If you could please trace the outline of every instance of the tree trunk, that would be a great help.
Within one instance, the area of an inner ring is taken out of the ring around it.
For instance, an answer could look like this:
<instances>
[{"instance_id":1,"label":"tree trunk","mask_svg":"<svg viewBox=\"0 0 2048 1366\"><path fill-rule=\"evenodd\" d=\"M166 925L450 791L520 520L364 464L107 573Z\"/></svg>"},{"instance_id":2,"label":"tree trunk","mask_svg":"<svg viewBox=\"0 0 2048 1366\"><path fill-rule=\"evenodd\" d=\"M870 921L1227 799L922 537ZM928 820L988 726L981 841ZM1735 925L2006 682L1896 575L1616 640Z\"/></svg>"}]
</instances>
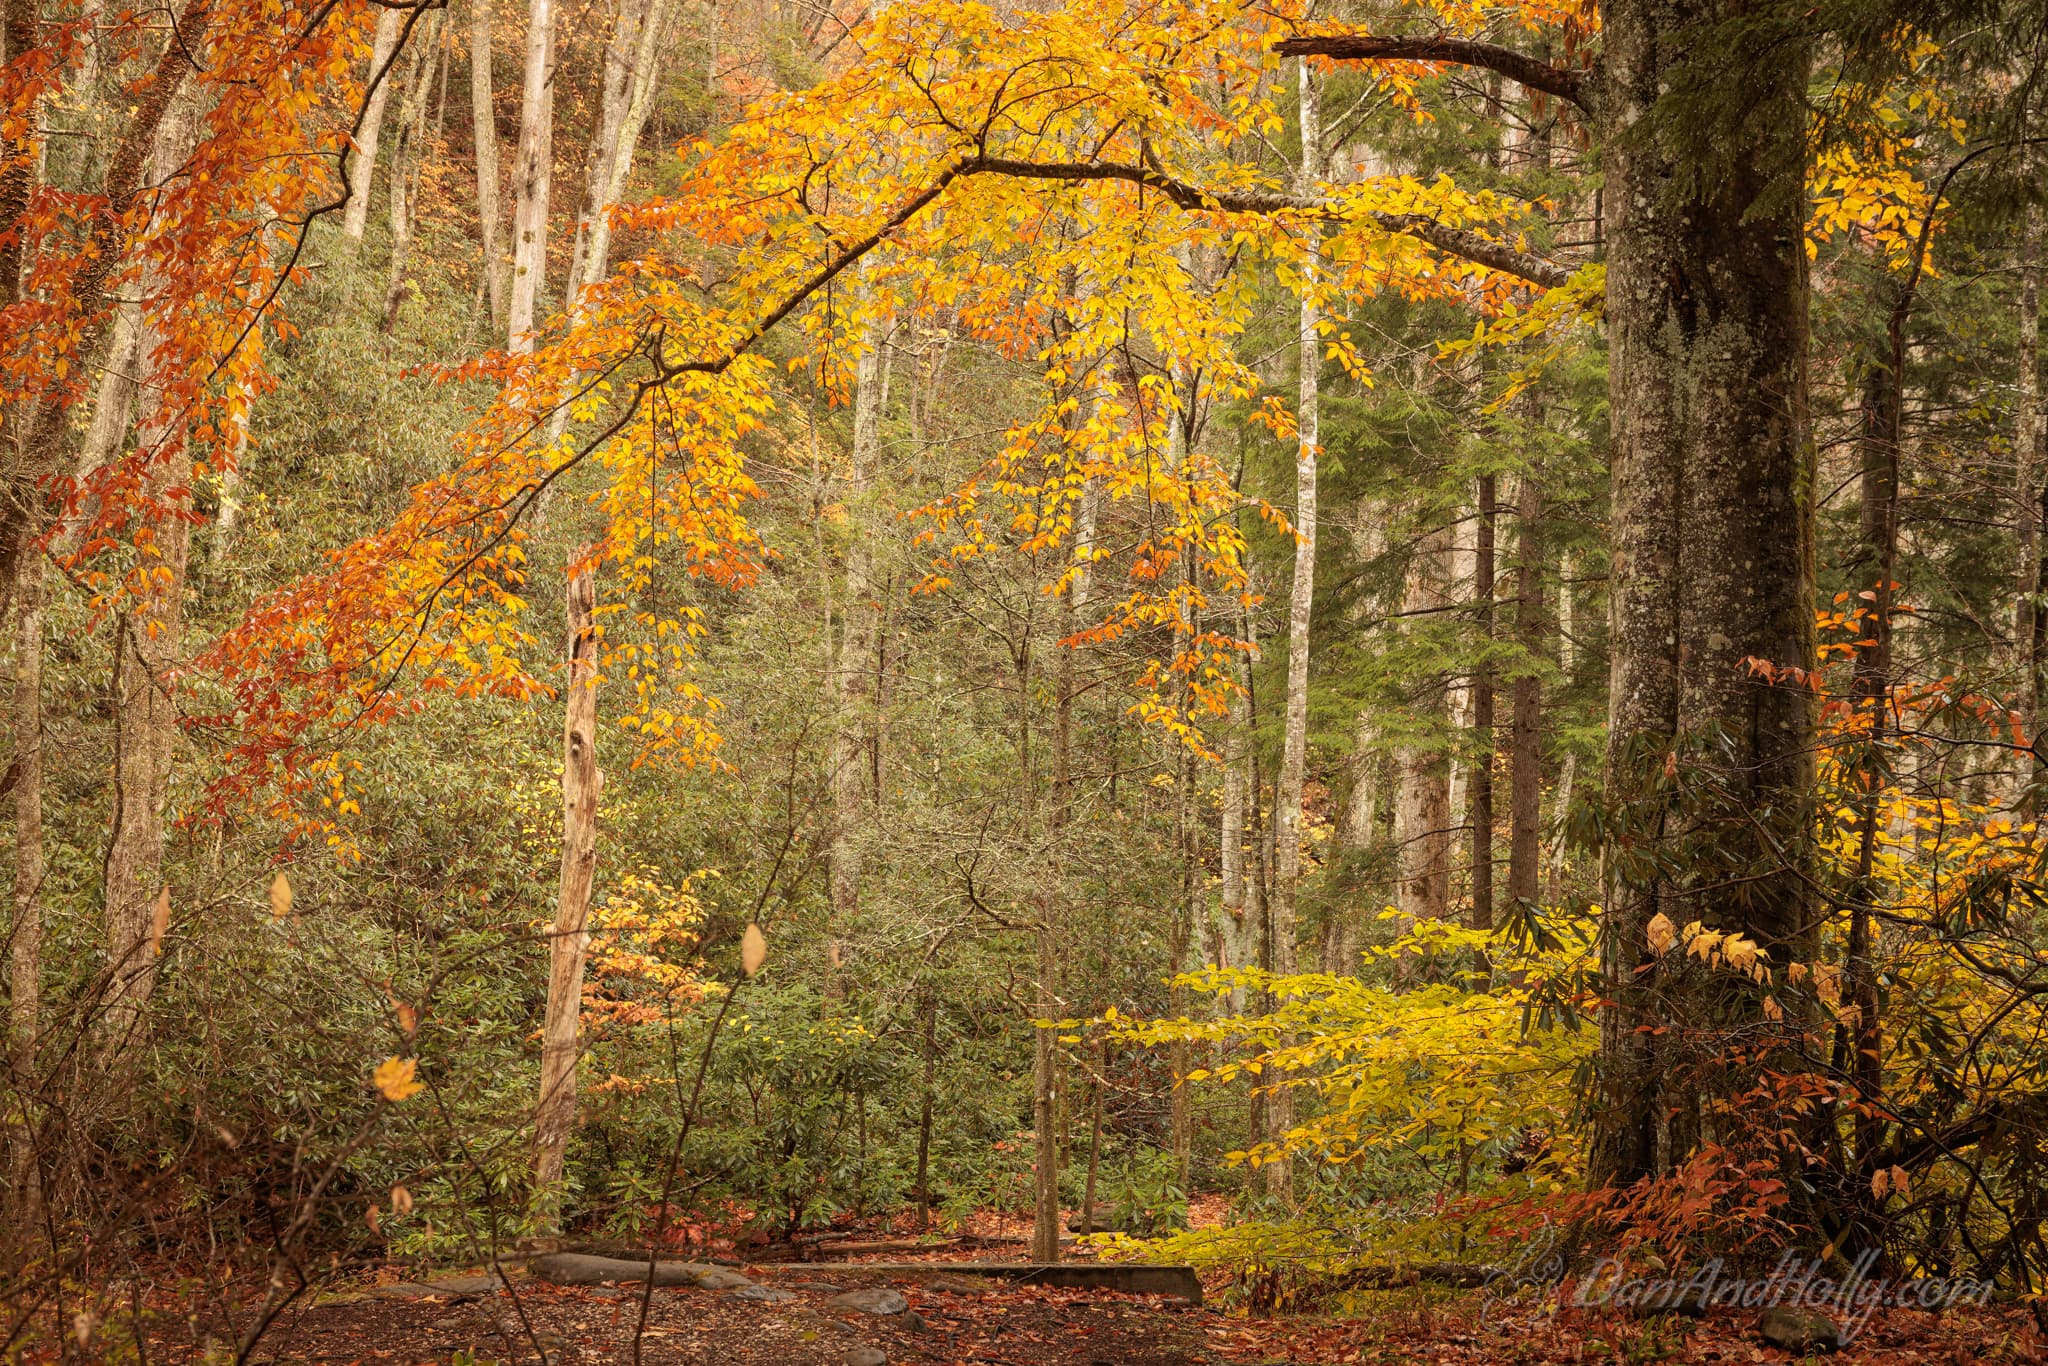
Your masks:
<instances>
[{"instance_id":1,"label":"tree trunk","mask_svg":"<svg viewBox=\"0 0 2048 1366\"><path fill-rule=\"evenodd\" d=\"M380 329L389 334L394 328L403 301L415 213L419 167L423 160L427 109L435 69L441 59L440 13L431 14L421 22L426 36L417 48L401 106L398 144L394 147L388 179L389 215L391 234L390 260Z\"/></svg>"},{"instance_id":2,"label":"tree trunk","mask_svg":"<svg viewBox=\"0 0 2048 1366\"><path fill-rule=\"evenodd\" d=\"M534 327L544 286L549 205L551 196L556 0L529 0L528 28L525 45L520 132L514 175L513 254L507 325L514 349L522 349L518 339Z\"/></svg>"},{"instance_id":3,"label":"tree trunk","mask_svg":"<svg viewBox=\"0 0 2048 1366\"><path fill-rule=\"evenodd\" d=\"M668 0L620 0L607 52L598 132L591 149L583 209L579 218L570 262L569 293L572 300L578 289L601 282L609 268L611 226L609 212L623 197L659 81L672 8Z\"/></svg>"},{"instance_id":4,"label":"tree trunk","mask_svg":"<svg viewBox=\"0 0 2048 1366\"><path fill-rule=\"evenodd\" d=\"M1563 875L1567 843L1565 832L1572 802L1576 771L1576 753L1568 750L1562 762L1554 805L1554 834L1549 855L1546 901L1553 906L1564 901ZM1572 685L1576 669L1574 598L1571 586L1572 565L1568 554L1561 563L1558 600L1558 634L1559 668L1562 685L1568 688Z\"/></svg>"},{"instance_id":5,"label":"tree trunk","mask_svg":"<svg viewBox=\"0 0 2048 1366\"><path fill-rule=\"evenodd\" d=\"M1396 905L1404 926L1420 919L1443 919L1449 912L1451 846L1449 800L1449 766L1446 754L1434 738L1426 736L1412 742L1397 755L1398 776L1394 808L1394 838L1398 847ZM1449 577L1450 531L1441 527L1427 532L1416 541L1409 565L1402 609L1414 621L1452 605ZM1441 680L1422 679L1417 681L1413 711L1418 719L1444 720L1447 699Z\"/></svg>"},{"instance_id":6,"label":"tree trunk","mask_svg":"<svg viewBox=\"0 0 2048 1366\"><path fill-rule=\"evenodd\" d=\"M1297 901L1299 892L1302 794L1305 780L1308 674L1317 536L1317 466L1319 450L1319 307L1316 296L1319 245L1313 238L1302 260L1297 342L1299 382L1295 525L1297 535L1289 607L1289 642L1281 769L1276 789L1273 825L1275 864L1270 913L1273 972L1284 977L1296 970ZM1298 179L1304 193L1318 178L1321 151L1317 89L1309 62L1298 62L1299 110L1302 153ZM1293 1125L1292 1095L1282 1088L1268 1098L1268 1140L1278 1140ZM1268 1194L1292 1198L1292 1163L1280 1158L1262 1168Z\"/></svg>"},{"instance_id":7,"label":"tree trunk","mask_svg":"<svg viewBox=\"0 0 2048 1366\"><path fill-rule=\"evenodd\" d=\"M24 561L16 594L17 619L13 710L15 780L13 799L15 821L14 914L9 946L11 987L9 1035L18 1078L32 1076L40 1021L42 969L42 892L45 873L42 789L43 785L41 681L45 595L43 562L39 558Z\"/></svg>"},{"instance_id":8,"label":"tree trunk","mask_svg":"<svg viewBox=\"0 0 2048 1366\"><path fill-rule=\"evenodd\" d=\"M1510 838L1508 896L1519 907L1537 901L1542 850L1541 801L1541 678L1538 671L1545 649L1541 474L1533 467L1521 476L1517 515L1518 535L1517 598L1513 625L1520 657L1513 685L1510 745L1511 757Z\"/></svg>"},{"instance_id":9,"label":"tree trunk","mask_svg":"<svg viewBox=\"0 0 2048 1366\"><path fill-rule=\"evenodd\" d=\"M1607 163L1608 315L1612 428L1612 657L1606 806L1629 830L1609 852L1604 967L1600 1083L1590 1174L1595 1183L1627 1183L1685 1158L1698 1084L1667 1052L1678 1033L1648 1033L1692 1012L1698 976L1663 967L1646 934L1655 915L1745 932L1778 960L1809 957L1808 829L1814 711L1810 690L1764 677L1748 661L1809 669L1813 658L1812 475L1806 372L1808 290L1802 207L1809 52L1797 38L1740 63L1746 100L1711 102L1708 120L1669 114L1673 86L1728 75L1700 68L1728 60L1726 51L1681 39L1681 29L1731 18L1738 11L1724 0L1612 0L1602 8L1606 52L1599 118ZM1697 861L1709 891L1687 892L1661 871ZM1684 814L1671 792L1679 783L1696 791Z\"/></svg>"},{"instance_id":10,"label":"tree trunk","mask_svg":"<svg viewBox=\"0 0 2048 1366\"><path fill-rule=\"evenodd\" d=\"M2044 464L2048 464L2048 426L2044 426L2040 358L2040 300L2044 214L2035 206L2026 215L2020 257L2018 397L2014 441L2016 471L2015 500L2018 517L2018 550L2013 654L2020 673L2017 700L2024 735L2031 745L2037 736L2040 683L2032 648L2041 607L2041 522ZM2031 790L2036 774L2031 758L2019 773L2022 790Z\"/></svg>"},{"instance_id":11,"label":"tree trunk","mask_svg":"<svg viewBox=\"0 0 2048 1366\"><path fill-rule=\"evenodd\" d=\"M390 8L380 12L366 82L372 82L355 136L355 151L347 159L348 197L344 210L343 233L352 242L360 242L364 236L370 205L372 182L377 161L382 122L395 77L393 60L410 11L404 8Z\"/></svg>"},{"instance_id":12,"label":"tree trunk","mask_svg":"<svg viewBox=\"0 0 2048 1366\"><path fill-rule=\"evenodd\" d=\"M491 0L471 0L470 67L472 119L484 277L494 334L507 327L507 265L500 239L501 227L499 149L493 90Z\"/></svg>"},{"instance_id":13,"label":"tree trunk","mask_svg":"<svg viewBox=\"0 0 2048 1366\"><path fill-rule=\"evenodd\" d=\"M1472 728L1477 752L1469 781L1472 873L1469 924L1474 929L1492 929L1494 922L1493 860L1493 768L1495 756L1494 682L1491 650L1494 632L1496 559L1496 478L1490 473L1478 479L1474 588L1481 653L1472 684Z\"/></svg>"},{"instance_id":14,"label":"tree trunk","mask_svg":"<svg viewBox=\"0 0 2048 1366\"><path fill-rule=\"evenodd\" d=\"M595 593L593 571L585 566L570 578L567 598L570 650L563 742L563 851L557 912L550 937L550 969L542 1039L541 1083L535 1121L535 1212L543 1233L558 1232L566 1148L576 1115L580 1009L588 933L586 927L594 880L598 800L603 780L595 757L597 640L594 624Z\"/></svg>"},{"instance_id":15,"label":"tree trunk","mask_svg":"<svg viewBox=\"0 0 2048 1366\"><path fill-rule=\"evenodd\" d=\"M17 619L12 706L16 774L13 796L15 849L13 919L9 937L10 995L7 1040L7 1077L17 1099L0 1118L0 1133L7 1135L0 1152L7 1190L0 1194L0 1216L23 1230L35 1224L40 1196L39 1170L35 1150L36 1119L26 1099L36 1092L40 1053L43 939L42 894L45 875L43 800L41 673L44 644L45 568L40 557L23 561L15 596Z\"/></svg>"},{"instance_id":16,"label":"tree trunk","mask_svg":"<svg viewBox=\"0 0 2048 1366\"><path fill-rule=\"evenodd\" d=\"M109 1046L116 1054L131 1038L155 984L157 948L150 933L153 905L161 888L163 822L177 722L175 679L182 647L182 604L191 525L175 510L155 524L151 546L156 582L151 594L118 615L114 676L115 748L113 771L111 837L104 864L105 913L111 982L108 994ZM160 507L182 480L172 473L170 461L159 462L144 487Z\"/></svg>"},{"instance_id":17,"label":"tree trunk","mask_svg":"<svg viewBox=\"0 0 2048 1366\"><path fill-rule=\"evenodd\" d=\"M870 324L856 366L850 469L841 494L851 532L845 555L845 581L838 650L832 668L836 707L830 791L833 805L829 866L832 924L828 935L835 941L857 914L862 880L862 846L867 815L870 734L874 719L871 661L877 645L880 614L874 585L873 554L867 511L882 455L882 422L887 401L886 328Z\"/></svg>"},{"instance_id":18,"label":"tree trunk","mask_svg":"<svg viewBox=\"0 0 2048 1366\"><path fill-rule=\"evenodd\" d=\"M1864 543L1858 564L1870 586L1867 639L1856 656L1852 680L1852 704L1861 715L1863 730L1861 753L1854 769L1857 836L1856 874L1848 894L1850 923L1843 975L1856 1016L1853 1030L1837 1025L1835 1067L1853 1078L1860 1100L1875 1105L1882 1092L1882 1038L1877 981L1878 946L1874 916L1878 887L1875 871L1876 842L1883 819L1882 794L1890 773L1883 746L1889 722L1893 601L1898 525L1898 498L1906 296L1893 302L1890 354L1866 363L1862 406L1860 527ZM1881 1119L1862 1113L1855 1124L1859 1156L1873 1152L1884 1130Z\"/></svg>"},{"instance_id":19,"label":"tree trunk","mask_svg":"<svg viewBox=\"0 0 2048 1366\"><path fill-rule=\"evenodd\" d=\"M135 536L139 561L149 572L149 594L134 598L117 616L113 677L114 743L111 825L103 882L110 979L107 996L107 1058L112 1059L131 1042L156 981L159 945L150 934L153 904L162 888L163 818L178 720L175 677L182 651L182 609L191 525L172 496L189 484L191 466L176 426L183 415L157 402L139 437L136 459L147 463L143 493L158 513ZM172 175L189 158L197 135L197 110L183 98L165 118L153 151L153 170L159 181ZM138 355L147 364L160 351L153 320L145 318L139 332Z\"/></svg>"}]
</instances>

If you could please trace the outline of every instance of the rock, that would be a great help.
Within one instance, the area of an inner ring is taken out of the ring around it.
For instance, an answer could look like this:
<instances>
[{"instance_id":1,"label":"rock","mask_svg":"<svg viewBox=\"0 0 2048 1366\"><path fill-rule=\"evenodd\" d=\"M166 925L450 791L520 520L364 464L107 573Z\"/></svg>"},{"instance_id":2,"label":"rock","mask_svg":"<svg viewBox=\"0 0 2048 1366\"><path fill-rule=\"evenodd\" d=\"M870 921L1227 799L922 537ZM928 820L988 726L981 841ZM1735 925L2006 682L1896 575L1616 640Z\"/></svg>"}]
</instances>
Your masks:
<instances>
[{"instance_id":1,"label":"rock","mask_svg":"<svg viewBox=\"0 0 2048 1366\"><path fill-rule=\"evenodd\" d=\"M899 1291L885 1287L864 1287L836 1295L826 1302L828 1307L853 1310L874 1315L893 1315L905 1312L908 1307L907 1300Z\"/></svg>"},{"instance_id":2,"label":"rock","mask_svg":"<svg viewBox=\"0 0 2048 1366\"><path fill-rule=\"evenodd\" d=\"M717 1267L699 1268L694 1278L694 1283L699 1289L738 1291L755 1285L751 1279L737 1272Z\"/></svg>"},{"instance_id":3,"label":"rock","mask_svg":"<svg viewBox=\"0 0 2048 1366\"><path fill-rule=\"evenodd\" d=\"M577 1286L646 1281L649 1263L643 1261L569 1253L557 1253L536 1258L530 1265L533 1276L553 1284ZM728 1276L733 1274L703 1264L684 1262L655 1262L653 1284L658 1287L673 1286L703 1286L706 1278L714 1274ZM743 1276L728 1283L705 1287L716 1289L729 1289L751 1283Z\"/></svg>"},{"instance_id":4,"label":"rock","mask_svg":"<svg viewBox=\"0 0 2048 1366\"><path fill-rule=\"evenodd\" d=\"M887 1366L888 1358L886 1352L877 1347L869 1345L860 1345L848 1350L843 1359L844 1366Z\"/></svg>"},{"instance_id":5,"label":"rock","mask_svg":"<svg viewBox=\"0 0 2048 1366\"><path fill-rule=\"evenodd\" d=\"M407 1282L379 1288L375 1293L381 1297L414 1299L433 1297L442 1297L459 1300L476 1298L495 1294L504 1288L504 1279L494 1274L442 1278L424 1282Z\"/></svg>"},{"instance_id":6,"label":"rock","mask_svg":"<svg viewBox=\"0 0 2048 1366\"><path fill-rule=\"evenodd\" d=\"M1763 1310L1759 1320L1759 1332L1765 1342L1797 1353L1838 1351L1841 1345L1840 1333L1834 1322L1825 1315L1798 1308L1773 1307Z\"/></svg>"},{"instance_id":7,"label":"rock","mask_svg":"<svg viewBox=\"0 0 2048 1366\"><path fill-rule=\"evenodd\" d=\"M903 1314L902 1323L904 1327L913 1332L928 1332L932 1330L928 1321L915 1311L911 1310Z\"/></svg>"},{"instance_id":8,"label":"rock","mask_svg":"<svg viewBox=\"0 0 2048 1366\"><path fill-rule=\"evenodd\" d=\"M1117 1231L1128 1231L1125 1227L1130 1213L1122 1207L1097 1203L1090 1207L1087 1232L1098 1233ZM1068 1232L1079 1234L1084 1232L1083 1211L1077 1211L1069 1217L1066 1227Z\"/></svg>"},{"instance_id":9,"label":"rock","mask_svg":"<svg viewBox=\"0 0 2048 1366\"><path fill-rule=\"evenodd\" d=\"M840 1293L841 1287L835 1284L818 1281L798 1281L788 1283L789 1289L834 1294Z\"/></svg>"},{"instance_id":10,"label":"rock","mask_svg":"<svg viewBox=\"0 0 2048 1366\"><path fill-rule=\"evenodd\" d=\"M728 1297L738 1300L766 1303L786 1303L798 1300L798 1296L789 1290L777 1289L757 1284L748 1284L728 1291Z\"/></svg>"},{"instance_id":11,"label":"rock","mask_svg":"<svg viewBox=\"0 0 2048 1366\"><path fill-rule=\"evenodd\" d=\"M987 1293L990 1287L979 1282L958 1278L941 1276L934 1278L926 1283L926 1288L934 1292L957 1296L979 1296Z\"/></svg>"}]
</instances>

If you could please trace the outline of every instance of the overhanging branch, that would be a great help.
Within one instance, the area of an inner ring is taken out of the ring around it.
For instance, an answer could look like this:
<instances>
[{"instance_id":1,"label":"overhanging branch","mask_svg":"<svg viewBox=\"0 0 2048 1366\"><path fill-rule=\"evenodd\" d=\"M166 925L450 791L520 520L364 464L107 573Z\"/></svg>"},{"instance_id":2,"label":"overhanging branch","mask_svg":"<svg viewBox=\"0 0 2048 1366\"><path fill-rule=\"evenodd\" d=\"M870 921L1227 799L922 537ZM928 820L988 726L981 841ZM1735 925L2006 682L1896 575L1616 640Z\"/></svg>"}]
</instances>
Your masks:
<instances>
[{"instance_id":1,"label":"overhanging branch","mask_svg":"<svg viewBox=\"0 0 2048 1366\"><path fill-rule=\"evenodd\" d=\"M1019 178L1065 181L1120 180L1148 186L1184 209L1248 213L1298 212L1342 220L1351 216L1327 198L1274 193L1211 190L1182 181L1151 167L1110 162L1046 163L976 156L960 164L960 174L991 173ZM1364 215L1387 231L1416 237L1441 251L1550 289L1561 286L1570 278L1571 270L1558 262L1489 239L1469 230L1450 227L1419 214L1399 214L1374 210Z\"/></svg>"},{"instance_id":2,"label":"overhanging branch","mask_svg":"<svg viewBox=\"0 0 2048 1366\"><path fill-rule=\"evenodd\" d=\"M1356 34L1328 34L1296 37L1277 43L1274 50L1282 54L1302 56L1314 55L1350 61L1407 60L1456 64L1492 70L1526 87L1553 95L1589 112L1592 104L1586 72L1559 67L1497 44L1449 37L1404 38Z\"/></svg>"}]
</instances>

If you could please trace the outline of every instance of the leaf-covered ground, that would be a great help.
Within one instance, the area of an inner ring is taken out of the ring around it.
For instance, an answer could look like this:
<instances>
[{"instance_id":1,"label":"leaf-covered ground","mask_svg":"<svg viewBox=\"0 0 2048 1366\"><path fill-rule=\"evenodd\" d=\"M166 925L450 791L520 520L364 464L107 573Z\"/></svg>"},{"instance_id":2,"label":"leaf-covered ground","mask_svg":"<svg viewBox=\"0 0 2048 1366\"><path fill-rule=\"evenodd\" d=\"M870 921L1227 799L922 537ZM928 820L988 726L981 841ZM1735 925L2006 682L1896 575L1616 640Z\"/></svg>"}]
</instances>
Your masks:
<instances>
[{"instance_id":1,"label":"leaf-covered ground","mask_svg":"<svg viewBox=\"0 0 2048 1366\"><path fill-rule=\"evenodd\" d=\"M1266 1363L1511 1364L1515 1366L1659 1362L1779 1363L1802 1359L1760 1342L1754 1313L1725 1313L1694 1321L1524 1310L1486 1312L1477 1297L1400 1289L1366 1296L1348 1313L1248 1318L1216 1302L1199 1309L1168 1297L1010 1286L960 1278L891 1281L909 1304L908 1313L876 1316L828 1304L839 1285L879 1285L874 1277L831 1279L831 1266L747 1268L761 1285L790 1293L786 1302L759 1302L724 1291L660 1289L652 1295L640 1359L649 1366L733 1363L785 1366L842 1366L856 1347L874 1347L902 1366L968 1363L1262 1366ZM265 1338L253 1361L280 1363L539 1363L596 1363L631 1362L641 1296L637 1287L564 1288L515 1277L511 1290L479 1298L396 1298L369 1288L291 1309ZM1997 1307L1939 1315L1903 1310L1880 1312L1836 1360L1847 1366L1963 1366L1967 1363L2048 1363L2040 1329L2026 1309ZM195 1361L205 1354L204 1339L166 1332L150 1345L150 1362Z\"/></svg>"}]
</instances>

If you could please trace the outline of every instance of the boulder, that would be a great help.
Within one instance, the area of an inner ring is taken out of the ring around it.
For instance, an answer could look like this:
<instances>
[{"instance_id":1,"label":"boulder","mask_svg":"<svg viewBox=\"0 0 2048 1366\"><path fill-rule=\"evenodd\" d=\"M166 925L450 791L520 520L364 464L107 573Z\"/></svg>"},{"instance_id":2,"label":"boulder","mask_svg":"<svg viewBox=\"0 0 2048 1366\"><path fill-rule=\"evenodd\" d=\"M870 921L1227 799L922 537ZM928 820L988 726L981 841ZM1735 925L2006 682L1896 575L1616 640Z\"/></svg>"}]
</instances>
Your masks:
<instances>
[{"instance_id":1,"label":"boulder","mask_svg":"<svg viewBox=\"0 0 2048 1366\"><path fill-rule=\"evenodd\" d=\"M837 1295L826 1301L827 1307L852 1310L875 1315L893 1315L905 1312L908 1307L907 1301L901 1293L889 1287L864 1287Z\"/></svg>"},{"instance_id":2,"label":"boulder","mask_svg":"<svg viewBox=\"0 0 2048 1366\"><path fill-rule=\"evenodd\" d=\"M751 1279L735 1271L719 1267L700 1268L693 1282L699 1289L735 1291L755 1284Z\"/></svg>"},{"instance_id":3,"label":"boulder","mask_svg":"<svg viewBox=\"0 0 2048 1366\"><path fill-rule=\"evenodd\" d=\"M582 1286L645 1281L648 1277L648 1262L573 1253L556 1253L535 1258L529 1265L533 1275L552 1284ZM653 1284L658 1287L700 1287L718 1289L732 1289L751 1282L735 1273L698 1263L657 1261L654 1265ZM736 1278L724 1283L706 1286L706 1279L713 1275Z\"/></svg>"},{"instance_id":4,"label":"boulder","mask_svg":"<svg viewBox=\"0 0 2048 1366\"><path fill-rule=\"evenodd\" d=\"M728 1297L737 1300L766 1303L786 1303L795 1301L800 1298L791 1291L773 1288L756 1284L748 1284L728 1291Z\"/></svg>"},{"instance_id":5,"label":"boulder","mask_svg":"<svg viewBox=\"0 0 2048 1366\"><path fill-rule=\"evenodd\" d=\"M869 1345L860 1345L848 1350L843 1359L844 1366L887 1366L888 1358L886 1352L879 1348Z\"/></svg>"},{"instance_id":6,"label":"boulder","mask_svg":"<svg viewBox=\"0 0 2048 1366\"><path fill-rule=\"evenodd\" d=\"M1759 1320L1759 1332L1766 1343L1797 1353L1838 1351L1842 1344L1839 1330L1834 1322L1825 1315L1799 1308L1772 1307L1764 1309Z\"/></svg>"},{"instance_id":7,"label":"boulder","mask_svg":"<svg viewBox=\"0 0 2048 1366\"><path fill-rule=\"evenodd\" d=\"M495 1294L504 1288L504 1279L494 1274L449 1277L423 1282L407 1282L381 1288L375 1292L379 1296L391 1298L419 1298L440 1297L458 1300L472 1299Z\"/></svg>"}]
</instances>

